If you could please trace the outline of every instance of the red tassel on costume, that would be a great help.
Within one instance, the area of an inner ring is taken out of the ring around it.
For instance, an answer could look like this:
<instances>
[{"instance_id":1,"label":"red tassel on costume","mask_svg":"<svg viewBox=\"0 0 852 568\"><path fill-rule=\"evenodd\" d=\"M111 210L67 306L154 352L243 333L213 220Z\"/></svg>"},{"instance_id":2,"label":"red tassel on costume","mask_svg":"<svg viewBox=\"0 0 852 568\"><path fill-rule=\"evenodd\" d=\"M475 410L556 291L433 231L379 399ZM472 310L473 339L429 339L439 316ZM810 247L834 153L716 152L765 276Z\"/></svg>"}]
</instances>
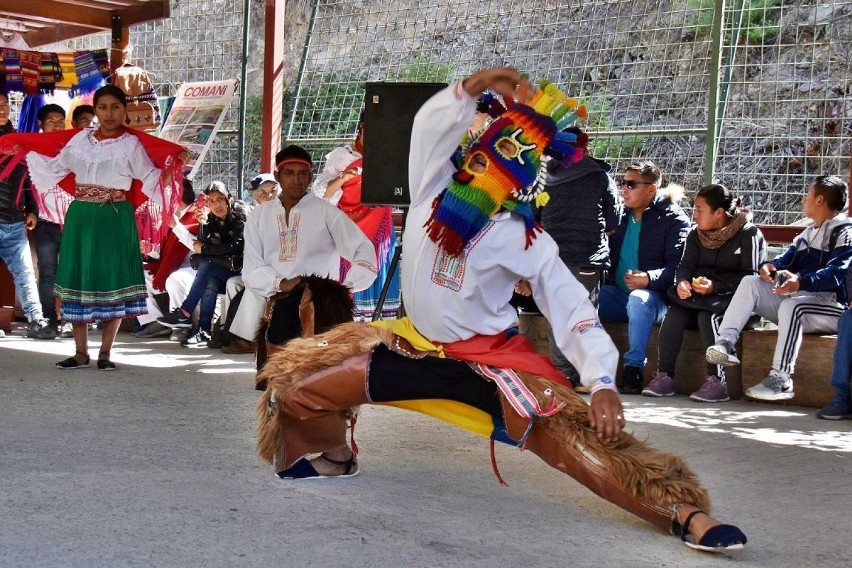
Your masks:
<instances>
[{"instance_id":1,"label":"red tassel on costume","mask_svg":"<svg viewBox=\"0 0 852 568\"><path fill-rule=\"evenodd\" d=\"M493 471L498 480L500 484L504 486L508 486L508 485L503 478L500 473L497 465L495 451L495 442L493 438L490 441L490 450L491 460Z\"/></svg>"}]
</instances>

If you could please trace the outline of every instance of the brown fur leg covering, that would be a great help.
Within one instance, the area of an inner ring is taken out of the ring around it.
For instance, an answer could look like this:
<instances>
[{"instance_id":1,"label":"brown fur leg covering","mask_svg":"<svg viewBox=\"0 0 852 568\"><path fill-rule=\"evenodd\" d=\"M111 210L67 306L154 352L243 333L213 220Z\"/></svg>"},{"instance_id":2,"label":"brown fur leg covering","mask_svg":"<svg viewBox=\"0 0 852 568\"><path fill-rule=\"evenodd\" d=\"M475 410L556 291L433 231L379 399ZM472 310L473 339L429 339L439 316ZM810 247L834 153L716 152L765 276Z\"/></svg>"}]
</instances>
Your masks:
<instances>
[{"instance_id":1,"label":"brown fur leg covering","mask_svg":"<svg viewBox=\"0 0 852 568\"><path fill-rule=\"evenodd\" d=\"M666 530L671 528L674 504L690 504L709 512L709 497L695 475L679 456L654 449L627 432L622 432L616 442L608 443L599 439L589 422L587 402L573 392L539 377L522 373L525 384L533 391L544 409L555 395L566 407L553 417L540 419L534 424L525 448L535 453L548 464L570 475L598 495L634 514ZM507 431L516 440L525 432L528 422L514 411L501 395Z\"/></svg>"},{"instance_id":2,"label":"brown fur leg covering","mask_svg":"<svg viewBox=\"0 0 852 568\"><path fill-rule=\"evenodd\" d=\"M344 366L348 360L356 356L367 354L380 343L390 344L392 336L390 331L359 323L347 323L340 325L325 333L306 339L293 339L286 344L285 348L270 355L257 379L267 381L267 388L261 397L257 406L258 420L258 453L266 462L273 463L282 450L285 438L284 427L290 419L292 396L299 384L333 367ZM356 405L366 401L363 381L360 388L363 400L354 392L338 397L334 390L328 391L328 398L336 402L340 401ZM344 377L350 378L355 370L343 371L339 369ZM288 465L279 460L278 467ZM331 379L316 387L324 387ZM305 404L308 400L303 400L297 404ZM345 382L353 383L354 379Z\"/></svg>"}]
</instances>

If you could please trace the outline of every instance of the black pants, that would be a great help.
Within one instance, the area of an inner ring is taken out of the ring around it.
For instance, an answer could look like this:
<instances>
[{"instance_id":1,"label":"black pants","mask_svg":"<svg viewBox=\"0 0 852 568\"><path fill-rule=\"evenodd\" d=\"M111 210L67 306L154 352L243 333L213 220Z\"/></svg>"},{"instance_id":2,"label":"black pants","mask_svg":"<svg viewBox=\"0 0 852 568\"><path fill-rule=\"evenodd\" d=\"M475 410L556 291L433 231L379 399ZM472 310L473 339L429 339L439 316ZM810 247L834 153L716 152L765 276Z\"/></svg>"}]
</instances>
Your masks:
<instances>
[{"instance_id":1,"label":"black pants","mask_svg":"<svg viewBox=\"0 0 852 568\"><path fill-rule=\"evenodd\" d=\"M684 331L688 329L698 329L705 349L713 345L716 340L716 330L721 322L722 316L718 316L707 310L693 310L677 305L671 305L668 310L660 327L659 334L658 369L673 378L677 358L682 346ZM723 367L707 363L707 375L715 375L724 380Z\"/></svg>"},{"instance_id":2,"label":"black pants","mask_svg":"<svg viewBox=\"0 0 852 568\"><path fill-rule=\"evenodd\" d=\"M380 345L374 351L370 361L368 379L368 392L372 402L385 402L427 399L447 399L467 404L483 411L494 417L502 419L502 411L496 385L477 374L467 363L456 360L431 357L412 359L390 351L385 345Z\"/></svg>"}]
</instances>

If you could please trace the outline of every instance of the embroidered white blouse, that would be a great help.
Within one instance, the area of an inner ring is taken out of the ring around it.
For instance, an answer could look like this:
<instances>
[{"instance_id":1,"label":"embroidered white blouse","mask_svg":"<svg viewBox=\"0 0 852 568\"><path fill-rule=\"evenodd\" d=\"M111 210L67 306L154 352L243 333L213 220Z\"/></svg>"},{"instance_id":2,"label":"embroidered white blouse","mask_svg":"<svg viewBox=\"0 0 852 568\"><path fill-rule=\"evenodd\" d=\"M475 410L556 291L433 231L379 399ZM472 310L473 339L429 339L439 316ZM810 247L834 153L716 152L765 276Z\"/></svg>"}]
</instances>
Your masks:
<instances>
[{"instance_id":1,"label":"embroidered white blouse","mask_svg":"<svg viewBox=\"0 0 852 568\"><path fill-rule=\"evenodd\" d=\"M92 184L127 191L134 179L139 179L142 183L142 190L155 204L162 205L161 192L155 191L161 172L153 163L136 136L125 132L116 138L101 140L94 138L95 129L84 129L73 137L57 156L51 158L29 151L27 158L32 183L37 188L53 188L69 173L75 173L77 184Z\"/></svg>"},{"instance_id":2,"label":"embroidered white blouse","mask_svg":"<svg viewBox=\"0 0 852 568\"><path fill-rule=\"evenodd\" d=\"M604 388L615 389L614 380L618 362L618 350L602 327L586 290L573 276L558 256L558 247L549 235L540 232L529 248L525 249L525 227L522 219L507 212L498 212L457 258L444 254L422 228L431 215L433 199L448 185L455 170L450 159L474 117L474 100L456 85L451 85L427 101L417 114L414 122L409 160L409 180L411 204L403 237L402 268L402 291L407 313L420 333L433 341L448 342L468 339L477 334L494 335L518 324L517 311L509 303L516 283L523 278L529 281L537 304L552 326L558 347L580 372L582 382L594 392Z\"/></svg>"},{"instance_id":3,"label":"embroidered white blouse","mask_svg":"<svg viewBox=\"0 0 852 568\"><path fill-rule=\"evenodd\" d=\"M353 264L343 284L357 292L370 287L377 275L377 260L374 247L357 225L336 207L308 192L290 211L288 218L279 198L256 206L247 217L244 233L245 247L242 274L245 284L260 295L268 297L276 293L280 280L302 275L316 274L338 280L341 256Z\"/></svg>"}]
</instances>

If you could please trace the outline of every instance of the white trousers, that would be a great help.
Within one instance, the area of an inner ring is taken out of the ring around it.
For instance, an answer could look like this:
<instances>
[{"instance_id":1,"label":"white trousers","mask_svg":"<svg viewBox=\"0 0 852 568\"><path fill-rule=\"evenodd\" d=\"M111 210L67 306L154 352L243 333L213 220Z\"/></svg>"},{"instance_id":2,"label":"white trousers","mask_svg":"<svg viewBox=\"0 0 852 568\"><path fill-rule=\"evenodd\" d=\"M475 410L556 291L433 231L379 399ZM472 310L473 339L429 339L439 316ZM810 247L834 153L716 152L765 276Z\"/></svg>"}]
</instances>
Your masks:
<instances>
[{"instance_id":1,"label":"white trousers","mask_svg":"<svg viewBox=\"0 0 852 568\"><path fill-rule=\"evenodd\" d=\"M773 358L773 369L792 374L802 341L803 333L836 333L839 318L843 311L843 306L837 302L835 292L814 292L800 291L788 296L772 294L774 284L763 281L757 276L747 276L740 283L726 311L718 333L719 339L735 343L753 312L778 325L778 335Z\"/></svg>"},{"instance_id":2,"label":"white trousers","mask_svg":"<svg viewBox=\"0 0 852 568\"><path fill-rule=\"evenodd\" d=\"M244 290L242 299L229 329L231 333L247 341L253 341L260 325L267 299L246 287L240 275L228 279L226 286L226 306L229 306L231 300L240 290Z\"/></svg>"}]
</instances>

